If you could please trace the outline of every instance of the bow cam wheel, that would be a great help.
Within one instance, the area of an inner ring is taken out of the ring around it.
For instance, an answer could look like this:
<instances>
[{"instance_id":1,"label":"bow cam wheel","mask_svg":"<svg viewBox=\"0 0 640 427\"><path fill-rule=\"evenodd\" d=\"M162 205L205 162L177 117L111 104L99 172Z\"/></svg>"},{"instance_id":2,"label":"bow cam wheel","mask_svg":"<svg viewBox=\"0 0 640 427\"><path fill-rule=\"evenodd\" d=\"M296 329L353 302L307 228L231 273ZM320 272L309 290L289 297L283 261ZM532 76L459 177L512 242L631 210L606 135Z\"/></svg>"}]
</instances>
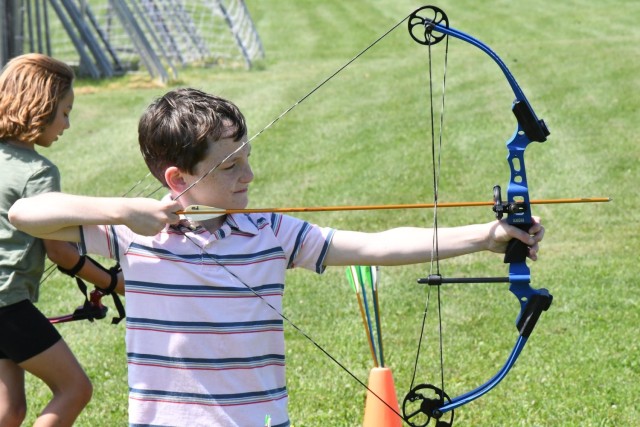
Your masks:
<instances>
[{"instance_id":1,"label":"bow cam wheel","mask_svg":"<svg viewBox=\"0 0 640 427\"><path fill-rule=\"evenodd\" d=\"M422 384L413 388L406 396L403 402L402 409L404 421L411 427L425 427L430 424L431 419L435 419L435 427L451 427L453 424L454 410L444 413L439 410L444 404L451 401L448 395L442 390L430 384Z\"/></svg>"},{"instance_id":2,"label":"bow cam wheel","mask_svg":"<svg viewBox=\"0 0 640 427\"><path fill-rule=\"evenodd\" d=\"M448 28L449 24L446 14L440 9L434 6L425 6L418 9L411 14L408 20L408 29L411 36L415 41L423 45L433 45L439 43L447 35L437 30L436 25Z\"/></svg>"}]
</instances>

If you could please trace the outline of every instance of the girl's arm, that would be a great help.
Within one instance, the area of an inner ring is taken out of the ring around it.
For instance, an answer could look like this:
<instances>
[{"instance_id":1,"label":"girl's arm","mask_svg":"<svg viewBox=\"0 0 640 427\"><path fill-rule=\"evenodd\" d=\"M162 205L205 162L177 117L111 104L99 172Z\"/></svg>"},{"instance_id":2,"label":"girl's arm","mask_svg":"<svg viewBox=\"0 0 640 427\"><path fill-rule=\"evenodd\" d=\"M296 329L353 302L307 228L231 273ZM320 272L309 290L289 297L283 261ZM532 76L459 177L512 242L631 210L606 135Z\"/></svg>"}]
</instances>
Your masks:
<instances>
[{"instance_id":1,"label":"girl's arm","mask_svg":"<svg viewBox=\"0 0 640 427\"><path fill-rule=\"evenodd\" d=\"M48 258L64 270L70 271L77 265L80 260L80 255L75 245L65 242L53 240L44 240L44 243ZM75 275L93 284L100 289L107 289L111 284L112 277L108 272L97 266L92 262L85 262ZM115 288L115 292L122 295L124 294L124 278L121 272L117 276L117 284Z\"/></svg>"}]
</instances>

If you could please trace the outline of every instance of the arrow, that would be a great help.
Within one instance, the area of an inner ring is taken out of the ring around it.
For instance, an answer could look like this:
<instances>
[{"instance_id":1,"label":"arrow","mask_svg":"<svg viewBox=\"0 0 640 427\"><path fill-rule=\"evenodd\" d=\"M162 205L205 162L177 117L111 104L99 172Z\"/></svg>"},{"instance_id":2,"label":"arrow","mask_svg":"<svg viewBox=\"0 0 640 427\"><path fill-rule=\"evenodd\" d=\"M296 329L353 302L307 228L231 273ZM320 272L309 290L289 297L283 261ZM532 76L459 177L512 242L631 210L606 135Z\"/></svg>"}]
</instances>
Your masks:
<instances>
[{"instance_id":1,"label":"arrow","mask_svg":"<svg viewBox=\"0 0 640 427\"><path fill-rule=\"evenodd\" d=\"M191 205L182 210L176 212L182 219L195 220L203 220L215 218L226 214L243 213L283 213L306 212L349 211L380 210L409 209L425 209L437 207L435 203L418 203L416 204L361 205L351 206L350 205L338 206L296 207L270 208L228 209L227 210L203 205ZM529 204L564 204L587 203L595 203L610 202L612 199L608 197L593 197L591 198L571 198L551 199L531 200ZM436 204L438 208L494 206L494 201L478 201L474 202L442 202Z\"/></svg>"},{"instance_id":2,"label":"arrow","mask_svg":"<svg viewBox=\"0 0 640 427\"><path fill-rule=\"evenodd\" d=\"M349 266L346 270L347 278L352 288L356 294L361 315L367 339L375 367L379 367L378 359L376 353L374 340L367 303L366 302L366 290L362 281L360 266ZM364 299L364 303L361 295L361 288Z\"/></svg>"}]
</instances>

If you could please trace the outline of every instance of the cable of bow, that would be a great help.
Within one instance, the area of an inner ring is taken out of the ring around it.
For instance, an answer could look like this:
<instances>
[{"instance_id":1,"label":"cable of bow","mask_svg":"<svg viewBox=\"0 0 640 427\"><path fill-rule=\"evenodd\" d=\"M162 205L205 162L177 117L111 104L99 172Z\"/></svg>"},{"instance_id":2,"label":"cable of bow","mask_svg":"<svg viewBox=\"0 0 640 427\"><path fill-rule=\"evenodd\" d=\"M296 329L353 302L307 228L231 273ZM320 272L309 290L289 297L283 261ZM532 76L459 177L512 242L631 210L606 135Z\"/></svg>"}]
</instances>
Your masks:
<instances>
[{"instance_id":1,"label":"cable of bow","mask_svg":"<svg viewBox=\"0 0 640 427\"><path fill-rule=\"evenodd\" d=\"M484 395L496 386L506 376L517 360L537 322L542 312L551 306L552 297L546 289L535 289L530 286L531 275L525 260L529 249L523 243L514 239L508 245L504 260L509 266L509 276L503 277L443 278L436 266L436 273L417 281L438 288L438 301L441 285L451 283L509 283L509 289L520 302L520 311L516 319L518 334L515 344L504 365L491 379L472 390L452 398L445 392L442 353L442 332L440 319L441 386L426 384L412 385L403 402L402 411L405 422L414 427L424 427L433 419L438 427L449 427L453 424L454 410ZM507 190L507 201L503 203L500 186L495 186L493 190L493 210L498 220L507 215L506 222L527 231L532 226L531 207L523 152L531 142L544 142L549 132L543 120L538 119L517 82L502 60L487 45L465 33L450 27L446 14L439 7L425 6L412 13L408 21L409 33L415 41L428 47L429 55L432 46L451 36L475 46L484 52L498 65L505 76L515 96L512 109L517 121L516 131L506 144L508 152L507 159L510 170L510 178ZM437 254L437 239L434 244ZM437 188L433 191L437 198Z\"/></svg>"},{"instance_id":2,"label":"cable of bow","mask_svg":"<svg viewBox=\"0 0 640 427\"><path fill-rule=\"evenodd\" d=\"M260 130L236 149L206 172L174 198L175 201L196 185L202 180L213 172L230 158L244 148L248 144L257 138L274 125L290 112L309 98L326 84L372 48L406 21L410 17L407 16L394 25L348 61L315 86L313 89L303 96Z\"/></svg>"},{"instance_id":3,"label":"cable of bow","mask_svg":"<svg viewBox=\"0 0 640 427\"><path fill-rule=\"evenodd\" d=\"M318 84L312 90L302 97L249 139L241 143L237 148L207 171L173 199L178 200L179 198L213 172L230 158L241 150L245 146L261 135L296 107L306 100L332 79L363 55L374 46L406 21L410 17L408 15L393 26L375 40L346 63ZM375 391L371 389L342 363L308 334L289 319L277 308L271 304L259 293L237 275L233 273L230 269L188 236L188 234L183 235L200 250L202 254L210 259L217 265L222 268L263 302L280 317L315 346L319 350L324 354L346 373L378 399L400 418L402 417L398 410L390 405L381 397ZM151 194L155 193L159 189L155 189ZM128 191L131 192L138 184ZM139 183L143 182L144 178L137 182Z\"/></svg>"}]
</instances>

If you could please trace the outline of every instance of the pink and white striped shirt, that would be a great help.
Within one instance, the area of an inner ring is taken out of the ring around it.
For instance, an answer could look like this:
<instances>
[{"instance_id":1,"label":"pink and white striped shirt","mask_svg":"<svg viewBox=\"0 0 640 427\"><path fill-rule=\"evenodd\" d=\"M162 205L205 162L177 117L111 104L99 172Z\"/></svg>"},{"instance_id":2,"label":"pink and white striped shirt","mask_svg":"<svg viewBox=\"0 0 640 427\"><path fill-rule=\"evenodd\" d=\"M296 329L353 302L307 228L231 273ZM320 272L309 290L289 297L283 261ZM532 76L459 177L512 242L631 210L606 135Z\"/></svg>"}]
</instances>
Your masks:
<instances>
[{"instance_id":1,"label":"pink and white striped shirt","mask_svg":"<svg viewBox=\"0 0 640 427\"><path fill-rule=\"evenodd\" d=\"M271 426L289 426L285 372L283 320L280 316L286 268L302 267L320 273L324 270L323 263L334 230L319 227L289 216L273 214L228 215L223 226L213 234L202 228L191 230L186 227L168 227L156 236L149 237L137 235L124 226L83 226L82 250L118 260L122 266L126 282L126 339L129 385L129 426L263 426L267 414L272 420Z\"/></svg>"}]
</instances>

